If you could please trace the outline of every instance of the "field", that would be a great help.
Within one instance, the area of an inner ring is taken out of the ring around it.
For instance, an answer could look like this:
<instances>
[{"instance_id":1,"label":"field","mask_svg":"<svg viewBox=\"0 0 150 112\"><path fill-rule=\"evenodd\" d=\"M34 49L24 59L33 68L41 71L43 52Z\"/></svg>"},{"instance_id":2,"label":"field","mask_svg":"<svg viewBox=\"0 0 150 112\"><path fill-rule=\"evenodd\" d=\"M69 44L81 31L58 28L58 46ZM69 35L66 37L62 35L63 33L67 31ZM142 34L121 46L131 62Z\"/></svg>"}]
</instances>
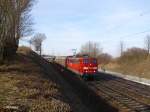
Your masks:
<instances>
[{"instance_id":1,"label":"field","mask_svg":"<svg viewBox=\"0 0 150 112\"><path fill-rule=\"evenodd\" d=\"M129 75L132 75L137 76L142 78L146 78L150 79L150 57L148 57L148 58L139 62L133 63L131 63L129 62L133 60L128 60L130 61L126 62L126 64L121 64L114 61L115 62L111 62L105 66L106 68L106 70L117 72Z\"/></svg>"}]
</instances>

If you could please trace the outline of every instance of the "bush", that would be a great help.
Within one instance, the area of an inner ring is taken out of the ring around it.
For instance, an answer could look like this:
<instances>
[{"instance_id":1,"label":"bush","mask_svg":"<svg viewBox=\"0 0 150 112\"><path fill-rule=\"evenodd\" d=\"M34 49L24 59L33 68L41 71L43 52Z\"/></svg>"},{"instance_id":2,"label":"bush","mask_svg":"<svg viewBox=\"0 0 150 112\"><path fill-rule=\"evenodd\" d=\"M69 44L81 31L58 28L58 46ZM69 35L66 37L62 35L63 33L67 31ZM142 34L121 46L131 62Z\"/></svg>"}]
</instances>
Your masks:
<instances>
[{"instance_id":1,"label":"bush","mask_svg":"<svg viewBox=\"0 0 150 112\"><path fill-rule=\"evenodd\" d=\"M100 64L104 64L104 65L109 63L112 59L112 56L106 53L102 53L104 54L100 54L98 57L98 63Z\"/></svg>"},{"instance_id":2,"label":"bush","mask_svg":"<svg viewBox=\"0 0 150 112\"><path fill-rule=\"evenodd\" d=\"M127 50L128 51L123 52L122 56L118 59L118 62L121 64L135 64L140 62L146 59L147 57L147 51L141 48L138 48L134 47Z\"/></svg>"}]
</instances>

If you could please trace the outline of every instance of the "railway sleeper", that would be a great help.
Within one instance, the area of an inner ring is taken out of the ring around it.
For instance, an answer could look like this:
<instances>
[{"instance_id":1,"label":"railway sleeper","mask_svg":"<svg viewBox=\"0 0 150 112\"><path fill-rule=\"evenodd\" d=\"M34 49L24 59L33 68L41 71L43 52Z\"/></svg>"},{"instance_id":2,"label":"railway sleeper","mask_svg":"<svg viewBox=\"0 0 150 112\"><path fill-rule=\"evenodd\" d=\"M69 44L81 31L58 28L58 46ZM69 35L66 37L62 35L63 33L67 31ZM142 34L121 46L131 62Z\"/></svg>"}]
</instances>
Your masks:
<instances>
[{"instance_id":1,"label":"railway sleeper","mask_svg":"<svg viewBox=\"0 0 150 112\"><path fill-rule=\"evenodd\" d=\"M130 98L127 97L129 96L124 95L126 96L122 95L124 94L116 93L116 91L112 90L112 87L111 89L102 84L99 84L102 86L99 86L98 90L103 91L107 94L109 95L116 100L121 103L125 106L132 110L133 111L140 112L144 110L144 111L147 110L145 111L150 110L149 107L149 106L142 105L142 104L138 102L134 99Z\"/></svg>"}]
</instances>

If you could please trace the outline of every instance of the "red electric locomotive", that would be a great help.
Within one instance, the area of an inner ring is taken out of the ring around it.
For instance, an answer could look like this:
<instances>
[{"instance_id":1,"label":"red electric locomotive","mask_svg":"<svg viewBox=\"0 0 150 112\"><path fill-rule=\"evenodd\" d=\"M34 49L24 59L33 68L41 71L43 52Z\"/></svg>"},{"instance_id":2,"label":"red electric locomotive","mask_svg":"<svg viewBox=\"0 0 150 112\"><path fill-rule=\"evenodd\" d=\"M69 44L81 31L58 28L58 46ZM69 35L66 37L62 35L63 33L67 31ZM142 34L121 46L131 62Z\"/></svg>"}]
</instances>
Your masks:
<instances>
[{"instance_id":1,"label":"red electric locomotive","mask_svg":"<svg viewBox=\"0 0 150 112\"><path fill-rule=\"evenodd\" d=\"M80 76L84 78L93 77L95 75L98 70L98 68L97 59L89 57L80 57L68 56L66 59L65 63L66 67L79 74L80 75L82 75Z\"/></svg>"}]
</instances>

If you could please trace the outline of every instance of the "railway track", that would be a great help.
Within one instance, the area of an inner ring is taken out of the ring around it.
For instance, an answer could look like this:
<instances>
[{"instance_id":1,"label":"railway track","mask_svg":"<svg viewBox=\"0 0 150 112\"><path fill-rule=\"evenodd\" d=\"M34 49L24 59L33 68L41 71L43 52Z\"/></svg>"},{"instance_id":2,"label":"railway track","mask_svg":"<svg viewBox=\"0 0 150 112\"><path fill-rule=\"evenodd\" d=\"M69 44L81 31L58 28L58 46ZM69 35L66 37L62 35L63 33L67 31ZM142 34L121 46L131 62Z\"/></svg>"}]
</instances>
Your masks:
<instances>
[{"instance_id":1,"label":"railway track","mask_svg":"<svg viewBox=\"0 0 150 112\"><path fill-rule=\"evenodd\" d=\"M124 112L124 111L129 112L150 112L150 92L148 95L149 90L149 88L148 86L144 86L136 83L119 78L112 76L111 76L104 74L100 74L99 79L99 81L87 82L88 85L93 89L101 96L105 99L112 104L113 103L115 103L115 105L118 105L120 109ZM146 90L147 88L148 90Z\"/></svg>"},{"instance_id":2,"label":"railway track","mask_svg":"<svg viewBox=\"0 0 150 112\"><path fill-rule=\"evenodd\" d=\"M104 80L108 80L108 79L112 81L109 81L109 83L115 86L119 86L117 87L125 89L131 93L132 93L142 96L140 97L144 97L150 99L150 86L148 86L141 84L131 81L127 80L117 77L106 74L103 74L99 73L99 79Z\"/></svg>"},{"instance_id":3,"label":"railway track","mask_svg":"<svg viewBox=\"0 0 150 112\"><path fill-rule=\"evenodd\" d=\"M86 84L93 90L94 90L97 95L97 98L95 97L97 100L99 97L103 99L110 105L119 110L116 112L150 112L150 87L134 82L123 79L118 77L112 76L108 74L98 73L96 80L92 81L86 81ZM72 85L76 88L77 91L79 89L79 90L77 93L82 90L81 89L78 88L81 86L75 87L78 85L77 83ZM74 79L72 79L71 73L65 73L68 74L70 76L69 81L72 80L71 82L71 84ZM89 93L88 92L84 92L84 94L85 96L85 93ZM75 73L74 75L76 75Z\"/></svg>"},{"instance_id":4,"label":"railway track","mask_svg":"<svg viewBox=\"0 0 150 112\"><path fill-rule=\"evenodd\" d=\"M56 70L60 72L60 73L69 84L73 88L75 93L79 96L83 103L93 112L118 112L118 108L114 107L107 102L105 101L107 100L102 99L102 97L100 96L88 86L87 85L84 81L80 79L81 78L77 76L77 74L71 71L56 63L55 62L54 66Z\"/></svg>"}]
</instances>

